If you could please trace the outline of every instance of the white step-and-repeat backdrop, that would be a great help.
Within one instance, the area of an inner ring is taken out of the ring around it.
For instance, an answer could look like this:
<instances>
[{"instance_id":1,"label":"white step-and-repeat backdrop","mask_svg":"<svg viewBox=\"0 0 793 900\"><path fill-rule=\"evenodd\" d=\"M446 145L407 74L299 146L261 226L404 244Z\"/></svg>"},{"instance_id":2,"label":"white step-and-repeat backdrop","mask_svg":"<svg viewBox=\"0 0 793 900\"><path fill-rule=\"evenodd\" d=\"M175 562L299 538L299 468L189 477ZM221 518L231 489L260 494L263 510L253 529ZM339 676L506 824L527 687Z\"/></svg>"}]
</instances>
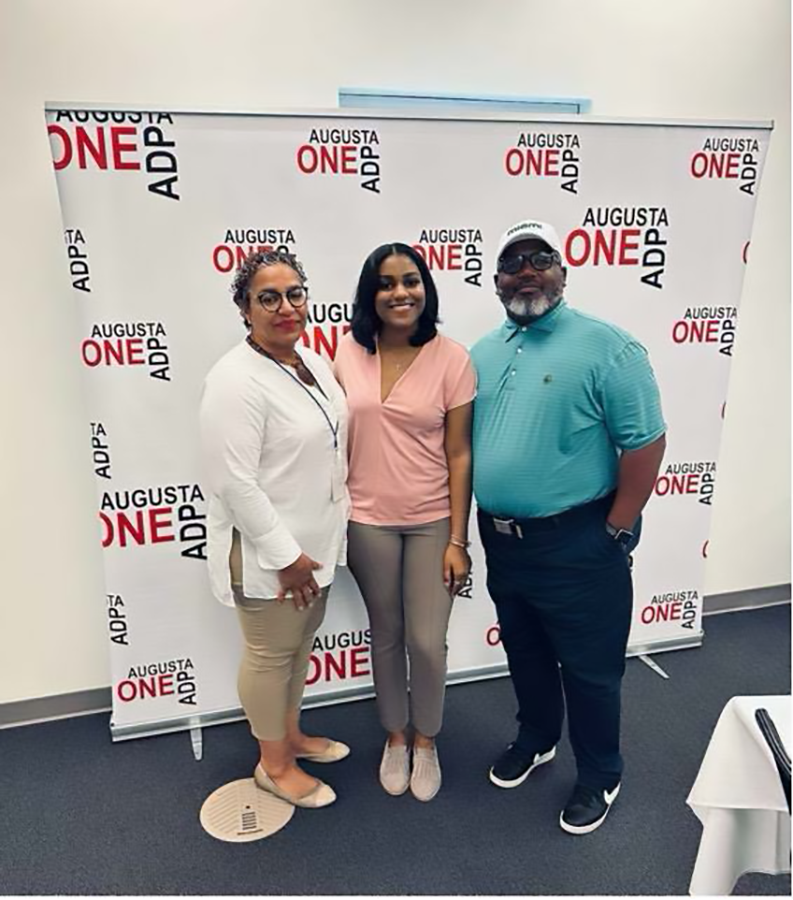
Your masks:
<instances>
[{"instance_id":1,"label":"white step-and-repeat backdrop","mask_svg":"<svg viewBox=\"0 0 793 900\"><path fill-rule=\"evenodd\" d=\"M550 221L562 236L568 270L567 302L627 328L647 346L659 380L668 428L668 451L649 506L635 565L635 606L629 653L697 645L701 639L702 587L712 501L718 489L718 448L754 210L771 128L765 124L623 123L563 117L555 120L455 119L381 114L199 114L59 108L46 113L65 231L65 256L82 339L74 349L85 371L89 416L85 432L96 472L98 535L104 549L109 644L112 658L114 737L125 737L237 718L236 670L241 644L235 614L210 596L206 567L205 499L199 462L197 412L202 380L215 361L245 334L227 288L239 263L252 248L284 247L298 255L307 270L312 301L306 343L331 358L350 320L352 297L361 263L374 246L394 239L414 245L425 256L439 287L443 331L468 346L504 318L491 284L497 240L504 229L525 216ZM361 696L372 690L366 613L350 575L341 569L310 662L308 697L320 701ZM479 544L474 542L472 579L456 603L449 632L449 680L483 677L506 670Z\"/></svg>"}]
</instances>

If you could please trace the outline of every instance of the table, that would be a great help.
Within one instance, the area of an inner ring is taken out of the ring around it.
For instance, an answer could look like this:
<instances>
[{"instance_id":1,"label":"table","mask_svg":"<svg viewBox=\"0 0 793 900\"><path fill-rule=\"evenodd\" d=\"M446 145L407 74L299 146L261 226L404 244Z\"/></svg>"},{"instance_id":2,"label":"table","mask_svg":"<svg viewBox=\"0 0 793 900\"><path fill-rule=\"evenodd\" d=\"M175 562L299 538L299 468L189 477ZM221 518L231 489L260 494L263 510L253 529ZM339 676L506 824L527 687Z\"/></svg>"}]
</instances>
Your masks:
<instances>
[{"instance_id":1,"label":"table","mask_svg":"<svg viewBox=\"0 0 793 900\"><path fill-rule=\"evenodd\" d=\"M791 748L791 696L733 697L726 705L715 728L700 769L687 801L704 826L689 891L692 896L729 894L740 876L748 871L775 874L791 872L791 819L774 759L755 721L754 712L761 707L767 709L788 752Z\"/></svg>"}]
</instances>

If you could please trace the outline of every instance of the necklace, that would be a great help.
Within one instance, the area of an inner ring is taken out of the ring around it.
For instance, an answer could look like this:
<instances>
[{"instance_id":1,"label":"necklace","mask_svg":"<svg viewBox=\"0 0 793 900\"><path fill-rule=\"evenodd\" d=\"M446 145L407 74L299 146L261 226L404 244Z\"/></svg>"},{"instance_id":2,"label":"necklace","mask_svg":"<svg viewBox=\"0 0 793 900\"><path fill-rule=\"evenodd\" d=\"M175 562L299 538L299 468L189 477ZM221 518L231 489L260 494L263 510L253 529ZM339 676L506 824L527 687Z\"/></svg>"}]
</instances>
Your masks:
<instances>
[{"instance_id":1,"label":"necklace","mask_svg":"<svg viewBox=\"0 0 793 900\"><path fill-rule=\"evenodd\" d=\"M402 356L397 355L399 351L395 351L391 349L380 348L381 357L394 369L398 372L402 371L410 365L416 357L421 348L411 347L407 348L407 352L402 352Z\"/></svg>"},{"instance_id":2,"label":"necklace","mask_svg":"<svg viewBox=\"0 0 793 900\"><path fill-rule=\"evenodd\" d=\"M323 406L309 390L306 386L315 387L328 402L329 397L295 350L296 363L290 365L295 368L297 377L288 372L284 365L284 361L278 359L258 344L249 334L245 340L254 350L273 362L307 393L324 417L333 437L334 450L338 451L338 445L339 422L334 425Z\"/></svg>"},{"instance_id":3,"label":"necklace","mask_svg":"<svg viewBox=\"0 0 793 900\"><path fill-rule=\"evenodd\" d=\"M257 352L261 355L280 365L285 365L294 368L299 379L305 384L309 386L317 386L324 396L324 392L317 382L313 374L305 364L295 349L293 349L294 359L289 361L276 358L273 354L266 350L249 335L246 338L247 343Z\"/></svg>"}]
</instances>

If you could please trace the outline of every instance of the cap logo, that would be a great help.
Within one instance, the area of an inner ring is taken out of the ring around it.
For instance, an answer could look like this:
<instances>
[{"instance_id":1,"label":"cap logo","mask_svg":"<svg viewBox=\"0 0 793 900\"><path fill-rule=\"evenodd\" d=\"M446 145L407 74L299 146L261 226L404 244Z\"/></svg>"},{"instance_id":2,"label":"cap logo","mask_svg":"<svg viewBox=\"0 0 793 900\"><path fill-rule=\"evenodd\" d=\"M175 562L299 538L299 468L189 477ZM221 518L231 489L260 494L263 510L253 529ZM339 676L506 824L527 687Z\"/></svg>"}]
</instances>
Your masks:
<instances>
[{"instance_id":1,"label":"cap logo","mask_svg":"<svg viewBox=\"0 0 793 900\"><path fill-rule=\"evenodd\" d=\"M543 226L536 222L524 222L516 225L509 229L507 233L508 236L520 231L527 229L537 229L541 230Z\"/></svg>"}]
</instances>

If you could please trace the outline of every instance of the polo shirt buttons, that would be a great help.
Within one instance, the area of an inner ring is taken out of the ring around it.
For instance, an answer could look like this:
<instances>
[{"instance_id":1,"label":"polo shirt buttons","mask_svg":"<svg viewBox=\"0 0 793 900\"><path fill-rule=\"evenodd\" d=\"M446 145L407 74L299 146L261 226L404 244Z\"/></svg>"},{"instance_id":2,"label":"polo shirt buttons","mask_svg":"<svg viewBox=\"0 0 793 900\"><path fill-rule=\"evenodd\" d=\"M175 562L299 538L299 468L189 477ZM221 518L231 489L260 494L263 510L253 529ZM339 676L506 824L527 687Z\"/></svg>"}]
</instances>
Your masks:
<instances>
[{"instance_id":1,"label":"polo shirt buttons","mask_svg":"<svg viewBox=\"0 0 793 900\"><path fill-rule=\"evenodd\" d=\"M520 329L521 332L525 332L527 330L526 326L522 326Z\"/></svg>"},{"instance_id":2,"label":"polo shirt buttons","mask_svg":"<svg viewBox=\"0 0 793 900\"><path fill-rule=\"evenodd\" d=\"M517 349L517 353L519 354L522 353L522 347L518 347Z\"/></svg>"},{"instance_id":3,"label":"polo shirt buttons","mask_svg":"<svg viewBox=\"0 0 793 900\"><path fill-rule=\"evenodd\" d=\"M515 376L516 375L516 371L514 368L510 373L511 376Z\"/></svg>"}]
</instances>

